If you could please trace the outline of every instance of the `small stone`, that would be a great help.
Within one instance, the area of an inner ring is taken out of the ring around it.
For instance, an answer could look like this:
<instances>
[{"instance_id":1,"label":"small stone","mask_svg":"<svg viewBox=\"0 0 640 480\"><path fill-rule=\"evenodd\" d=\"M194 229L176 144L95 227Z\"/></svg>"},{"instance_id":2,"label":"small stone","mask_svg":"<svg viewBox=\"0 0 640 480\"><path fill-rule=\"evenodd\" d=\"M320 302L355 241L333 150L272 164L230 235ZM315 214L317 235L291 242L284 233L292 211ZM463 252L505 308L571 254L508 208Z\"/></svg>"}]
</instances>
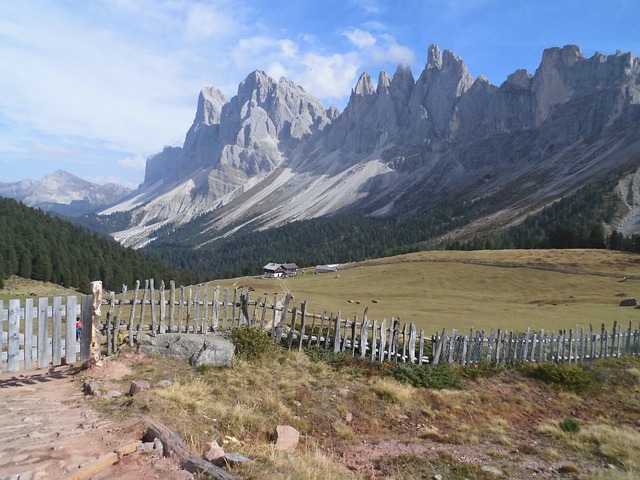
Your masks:
<instances>
[{"instance_id":1,"label":"small stone","mask_svg":"<svg viewBox=\"0 0 640 480\"><path fill-rule=\"evenodd\" d=\"M339 388L337 391L340 396L345 397L346 397L351 393L349 389L347 388Z\"/></svg>"},{"instance_id":2,"label":"small stone","mask_svg":"<svg viewBox=\"0 0 640 480\"><path fill-rule=\"evenodd\" d=\"M571 462L567 462L562 465L558 468L558 472L561 473L579 473L579 469L577 465L575 463Z\"/></svg>"},{"instance_id":3,"label":"small stone","mask_svg":"<svg viewBox=\"0 0 640 480\"><path fill-rule=\"evenodd\" d=\"M352 413L351 412L347 412L345 415L345 421L347 424L351 424L353 421L354 417Z\"/></svg>"},{"instance_id":4,"label":"small stone","mask_svg":"<svg viewBox=\"0 0 640 480\"><path fill-rule=\"evenodd\" d=\"M438 474L431 476L431 480L444 480L444 479L443 475L439 474Z\"/></svg>"},{"instance_id":5,"label":"small stone","mask_svg":"<svg viewBox=\"0 0 640 480\"><path fill-rule=\"evenodd\" d=\"M498 468L493 466L481 466L481 471L488 473L492 475L497 478L503 477L504 476L504 472Z\"/></svg>"},{"instance_id":6,"label":"small stone","mask_svg":"<svg viewBox=\"0 0 640 480\"><path fill-rule=\"evenodd\" d=\"M89 381L85 381L84 385L83 390L86 394L94 396L99 396L100 394L100 385L98 382L91 380L87 380Z\"/></svg>"},{"instance_id":7,"label":"small stone","mask_svg":"<svg viewBox=\"0 0 640 480\"><path fill-rule=\"evenodd\" d=\"M225 452L223 448L218 445L217 441L213 441L215 442L210 442L206 444L203 452L203 456L207 461L215 463L220 458L225 456Z\"/></svg>"},{"instance_id":8,"label":"small stone","mask_svg":"<svg viewBox=\"0 0 640 480\"><path fill-rule=\"evenodd\" d=\"M252 462L249 458L245 457L242 455L235 453L228 453L221 457L213 463L220 467L233 466L243 463Z\"/></svg>"},{"instance_id":9,"label":"small stone","mask_svg":"<svg viewBox=\"0 0 640 480\"><path fill-rule=\"evenodd\" d=\"M298 444L299 440L299 433L296 429L291 426L286 426L280 425L276 427L274 434L275 444L275 448L281 450L287 451L291 451L295 450Z\"/></svg>"},{"instance_id":10,"label":"small stone","mask_svg":"<svg viewBox=\"0 0 640 480\"><path fill-rule=\"evenodd\" d=\"M122 394L120 391L113 390L106 392L105 396L111 398L117 398L123 395Z\"/></svg>"},{"instance_id":11,"label":"small stone","mask_svg":"<svg viewBox=\"0 0 640 480\"><path fill-rule=\"evenodd\" d=\"M159 438L155 438L153 442L153 449L156 450L162 457L164 450L164 446L162 442Z\"/></svg>"},{"instance_id":12,"label":"small stone","mask_svg":"<svg viewBox=\"0 0 640 480\"><path fill-rule=\"evenodd\" d=\"M149 382L145 380L136 380L131 383L129 394L131 396L133 396L141 392L146 390L150 390L151 387Z\"/></svg>"},{"instance_id":13,"label":"small stone","mask_svg":"<svg viewBox=\"0 0 640 480\"><path fill-rule=\"evenodd\" d=\"M294 400L293 403L296 407L301 407L302 403L300 401L296 400Z\"/></svg>"},{"instance_id":14,"label":"small stone","mask_svg":"<svg viewBox=\"0 0 640 480\"><path fill-rule=\"evenodd\" d=\"M157 381L156 386L158 388L167 388L172 385L172 381L170 380L162 380L158 382Z\"/></svg>"}]
</instances>

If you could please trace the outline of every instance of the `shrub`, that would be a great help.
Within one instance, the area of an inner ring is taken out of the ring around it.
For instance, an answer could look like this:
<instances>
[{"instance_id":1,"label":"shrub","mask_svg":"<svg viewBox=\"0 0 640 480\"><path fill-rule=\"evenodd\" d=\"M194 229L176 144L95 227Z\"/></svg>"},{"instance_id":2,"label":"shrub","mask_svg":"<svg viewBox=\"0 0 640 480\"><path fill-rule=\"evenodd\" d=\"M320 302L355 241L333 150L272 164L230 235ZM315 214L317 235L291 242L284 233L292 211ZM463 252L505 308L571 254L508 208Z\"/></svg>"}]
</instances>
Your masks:
<instances>
[{"instance_id":1,"label":"shrub","mask_svg":"<svg viewBox=\"0 0 640 480\"><path fill-rule=\"evenodd\" d=\"M596 389L598 384L595 372L582 367L558 363L546 363L538 365L526 364L521 367L524 373L533 378L557 385L560 388L576 392L583 392Z\"/></svg>"},{"instance_id":2,"label":"shrub","mask_svg":"<svg viewBox=\"0 0 640 480\"><path fill-rule=\"evenodd\" d=\"M232 340L236 348L235 354L239 357L247 360L258 359L262 357L267 353L276 348L275 344L266 331L246 325L232 330L231 334Z\"/></svg>"},{"instance_id":3,"label":"shrub","mask_svg":"<svg viewBox=\"0 0 640 480\"><path fill-rule=\"evenodd\" d=\"M445 364L434 367L430 366L407 363L408 364L394 364L389 371L391 376L397 380L408 383L417 388L448 389L463 389L463 383L462 376L457 369L449 365Z\"/></svg>"},{"instance_id":4,"label":"shrub","mask_svg":"<svg viewBox=\"0 0 640 480\"><path fill-rule=\"evenodd\" d=\"M564 432L576 434L580 431L580 426L577 420L567 417L558 423L560 427Z\"/></svg>"}]
</instances>

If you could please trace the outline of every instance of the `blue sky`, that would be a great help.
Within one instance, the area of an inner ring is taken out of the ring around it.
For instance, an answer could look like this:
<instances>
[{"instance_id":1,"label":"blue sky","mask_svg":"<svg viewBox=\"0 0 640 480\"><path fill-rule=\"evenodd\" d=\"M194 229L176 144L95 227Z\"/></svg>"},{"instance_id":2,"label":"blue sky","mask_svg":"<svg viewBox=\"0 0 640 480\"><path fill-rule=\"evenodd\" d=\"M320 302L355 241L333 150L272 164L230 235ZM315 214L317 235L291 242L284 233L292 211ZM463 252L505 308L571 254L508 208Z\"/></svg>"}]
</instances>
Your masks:
<instances>
[{"instance_id":1,"label":"blue sky","mask_svg":"<svg viewBox=\"0 0 640 480\"><path fill-rule=\"evenodd\" d=\"M203 86L216 86L229 98L236 93L238 84L252 71L259 68L277 79L282 75L299 84L326 104L343 108L361 72L368 71L375 80L382 69L392 75L399 63L409 64L416 78L425 66L427 46L434 43L461 56L474 78L483 73L497 86L519 67L535 72L545 48L577 43L588 58L597 51L611 55L617 50L640 53L640 3L636 0L205 0L0 0L0 183L35 178L38 180L59 168L96 183L113 182L135 188L144 178L144 159L167 145L181 145L195 115L198 93Z\"/></svg>"}]
</instances>

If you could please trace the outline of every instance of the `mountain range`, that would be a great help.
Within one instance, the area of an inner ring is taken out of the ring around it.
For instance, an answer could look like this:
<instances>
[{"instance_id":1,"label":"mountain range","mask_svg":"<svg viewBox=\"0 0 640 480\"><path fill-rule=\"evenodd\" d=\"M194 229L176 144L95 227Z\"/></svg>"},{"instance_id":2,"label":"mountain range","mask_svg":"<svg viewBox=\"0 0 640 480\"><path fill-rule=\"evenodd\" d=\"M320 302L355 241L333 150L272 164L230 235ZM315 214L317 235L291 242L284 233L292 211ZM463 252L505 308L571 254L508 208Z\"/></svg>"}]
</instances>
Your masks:
<instances>
[{"instance_id":1,"label":"mountain range","mask_svg":"<svg viewBox=\"0 0 640 480\"><path fill-rule=\"evenodd\" d=\"M537 71L516 70L498 87L481 75L474 79L460 57L433 44L428 48L426 65L416 79L408 67L400 65L392 76L382 71L375 82L367 72L360 76L343 111L326 106L299 86L282 77L277 81L258 69L247 76L231 99L214 87L200 91L195 118L182 147L168 147L147 159L144 182L126 197L100 210L98 218L117 241L136 249L167 240L201 247L239 232L266 230L298 220L353 214L374 218L401 218L453 204L483 212L457 233L470 235L511 226L589 184L613 179L611 195L618 203L616 216L606 228L628 234L640 232L640 59L633 52L585 57L576 45L545 49Z\"/></svg>"},{"instance_id":2,"label":"mountain range","mask_svg":"<svg viewBox=\"0 0 640 480\"><path fill-rule=\"evenodd\" d=\"M84 180L70 173L58 169L53 173L44 177L41 181L28 179L17 182L0 182L0 196L15 199L31 207L37 208L66 216L73 217L98 211L122 199L131 193L131 189L112 183L101 185Z\"/></svg>"},{"instance_id":3,"label":"mountain range","mask_svg":"<svg viewBox=\"0 0 640 480\"><path fill-rule=\"evenodd\" d=\"M242 229L263 230L298 220L348 213L382 217L407 215L453 202L486 205L486 215L468 229L493 228L522 221L526 216L590 183L616 174L622 207L615 224L627 233L640 230L637 169L640 165L640 62L634 53L596 54L586 59L577 45L546 49L534 74L518 69L499 86L493 85L482 75L474 79L458 55L433 45L428 48L427 64L416 80L408 67L399 66L393 76L381 71L375 84L368 72L361 75L343 112L325 106L301 87L283 78L277 81L259 70L248 75L230 101L216 88L204 88L200 93L195 118L182 147L168 147L147 160L144 183L122 202L100 212L104 216L127 211L127 225L111 234L126 246L141 247L198 218L201 243L211 242Z\"/></svg>"}]
</instances>

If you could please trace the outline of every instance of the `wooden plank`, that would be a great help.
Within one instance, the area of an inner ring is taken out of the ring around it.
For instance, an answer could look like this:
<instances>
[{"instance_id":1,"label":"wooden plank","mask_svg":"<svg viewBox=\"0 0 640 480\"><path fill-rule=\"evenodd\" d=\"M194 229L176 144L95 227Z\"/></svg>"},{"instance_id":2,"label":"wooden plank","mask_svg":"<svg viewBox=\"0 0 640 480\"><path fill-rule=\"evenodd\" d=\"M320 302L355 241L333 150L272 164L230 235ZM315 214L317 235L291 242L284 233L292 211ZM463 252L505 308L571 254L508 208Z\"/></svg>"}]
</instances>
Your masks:
<instances>
[{"instance_id":1,"label":"wooden plank","mask_svg":"<svg viewBox=\"0 0 640 480\"><path fill-rule=\"evenodd\" d=\"M436 348L435 351L434 356L433 365L436 366L439 364L441 356L443 355L443 350L444 344L446 340L447 332L445 328L443 328L442 333L439 338L437 338Z\"/></svg>"},{"instance_id":2,"label":"wooden plank","mask_svg":"<svg viewBox=\"0 0 640 480\"><path fill-rule=\"evenodd\" d=\"M223 330L227 330L228 324L228 318L229 296L229 289L225 287L224 293L223 302L223 319L222 326Z\"/></svg>"},{"instance_id":3,"label":"wooden plank","mask_svg":"<svg viewBox=\"0 0 640 480\"><path fill-rule=\"evenodd\" d=\"M184 313L185 307L185 287L181 284L180 289L178 312L178 332L183 332Z\"/></svg>"},{"instance_id":4,"label":"wooden plank","mask_svg":"<svg viewBox=\"0 0 640 480\"><path fill-rule=\"evenodd\" d=\"M188 289L188 296L186 302L186 313L185 330L188 334L193 325L193 307L192 303L193 293L191 285Z\"/></svg>"},{"instance_id":5,"label":"wooden plank","mask_svg":"<svg viewBox=\"0 0 640 480\"><path fill-rule=\"evenodd\" d=\"M214 292L212 310L212 326L214 330L217 330L219 326L219 306L220 308L219 299L220 287L219 285L215 287Z\"/></svg>"},{"instance_id":6,"label":"wooden plank","mask_svg":"<svg viewBox=\"0 0 640 480\"><path fill-rule=\"evenodd\" d=\"M152 277L150 280L150 296L151 318L151 334L154 335L158 332L157 305L155 295L155 291L154 280Z\"/></svg>"},{"instance_id":7,"label":"wooden plank","mask_svg":"<svg viewBox=\"0 0 640 480\"><path fill-rule=\"evenodd\" d=\"M320 324L317 337L316 346L316 347L320 347L321 345L323 335L324 331L324 324L326 320L326 312L327 314L326 308L321 316L320 323Z\"/></svg>"},{"instance_id":8,"label":"wooden plank","mask_svg":"<svg viewBox=\"0 0 640 480\"><path fill-rule=\"evenodd\" d=\"M351 325L350 346L352 356L355 356L356 345L357 325L357 315L354 315L354 317L353 321Z\"/></svg>"},{"instance_id":9,"label":"wooden plank","mask_svg":"<svg viewBox=\"0 0 640 480\"><path fill-rule=\"evenodd\" d=\"M292 347L293 337L295 331L295 327L297 320L297 308L295 305L292 309L292 318L291 323L287 337L287 346L290 351Z\"/></svg>"},{"instance_id":10,"label":"wooden plank","mask_svg":"<svg viewBox=\"0 0 640 480\"><path fill-rule=\"evenodd\" d=\"M39 299L38 304L38 340L37 344L38 358L38 368L45 368L48 364L47 344L48 334L48 297L44 297Z\"/></svg>"},{"instance_id":11,"label":"wooden plank","mask_svg":"<svg viewBox=\"0 0 640 480\"><path fill-rule=\"evenodd\" d=\"M198 285L195 294L194 307L193 312L194 310L192 325L193 323L193 333L199 333L200 321L199 323L200 315L200 303L201 285Z\"/></svg>"},{"instance_id":12,"label":"wooden plank","mask_svg":"<svg viewBox=\"0 0 640 480\"><path fill-rule=\"evenodd\" d=\"M298 351L302 351L302 347L303 341L305 334L306 328L307 304L306 300L301 303L301 323L299 339L298 346Z\"/></svg>"},{"instance_id":13,"label":"wooden plank","mask_svg":"<svg viewBox=\"0 0 640 480\"><path fill-rule=\"evenodd\" d=\"M33 299L28 297L25 301L25 311L24 346L24 370L28 371L33 369L33 320L34 316ZM0 341L0 343L0 353L2 350ZM0 313L2 307L0 304Z\"/></svg>"},{"instance_id":14,"label":"wooden plank","mask_svg":"<svg viewBox=\"0 0 640 480\"><path fill-rule=\"evenodd\" d=\"M141 305L140 314L140 319L138 325L136 336L138 342L141 338L146 319L146 306L148 301L149 293L149 280L146 278Z\"/></svg>"},{"instance_id":15,"label":"wooden plank","mask_svg":"<svg viewBox=\"0 0 640 480\"><path fill-rule=\"evenodd\" d=\"M334 340L334 353L336 353L340 352L341 348L341 336L340 332L341 326L341 313L339 310L338 313L335 319Z\"/></svg>"},{"instance_id":16,"label":"wooden plank","mask_svg":"<svg viewBox=\"0 0 640 480\"><path fill-rule=\"evenodd\" d=\"M386 345L387 341L386 320L387 319L383 319L381 326L380 333L380 338L379 361L383 362L385 358L385 351L387 347Z\"/></svg>"},{"instance_id":17,"label":"wooden plank","mask_svg":"<svg viewBox=\"0 0 640 480\"><path fill-rule=\"evenodd\" d=\"M333 312L332 312L328 319L327 326L327 331L325 335L324 349L328 351L331 345L331 328L333 316ZM335 333L334 331L334 335L335 337Z\"/></svg>"},{"instance_id":18,"label":"wooden plank","mask_svg":"<svg viewBox=\"0 0 640 480\"><path fill-rule=\"evenodd\" d=\"M8 371L11 372L15 372L19 371L20 333L20 299L10 299L9 302L8 329L8 345L7 349Z\"/></svg>"},{"instance_id":19,"label":"wooden plank","mask_svg":"<svg viewBox=\"0 0 640 480\"><path fill-rule=\"evenodd\" d=\"M424 329L420 329L419 342L419 351L418 364L421 365L424 363L424 350L425 342Z\"/></svg>"},{"instance_id":20,"label":"wooden plank","mask_svg":"<svg viewBox=\"0 0 640 480\"><path fill-rule=\"evenodd\" d=\"M121 319L125 303L126 303L127 285L123 284L122 289L121 297L118 306L118 310L116 316L114 328L113 341L113 348L114 352L118 352L120 344L119 333L121 326Z\"/></svg>"},{"instance_id":21,"label":"wooden plank","mask_svg":"<svg viewBox=\"0 0 640 480\"><path fill-rule=\"evenodd\" d=\"M235 328L235 320L237 316L237 311L236 313L237 305L238 289L234 287L233 294L232 310L231 321L231 328ZM239 321L239 317L238 315L238 319Z\"/></svg>"},{"instance_id":22,"label":"wooden plank","mask_svg":"<svg viewBox=\"0 0 640 480\"><path fill-rule=\"evenodd\" d=\"M307 335L307 348L308 348L312 347L312 344L314 336L316 319L317 315L311 314L312 322L309 333ZM306 308L305 306L305 310L306 312Z\"/></svg>"},{"instance_id":23,"label":"wooden plank","mask_svg":"<svg viewBox=\"0 0 640 480\"><path fill-rule=\"evenodd\" d=\"M265 328L266 320L266 316L268 300L268 296L266 294L262 305L262 310L260 322L261 329L264 330Z\"/></svg>"},{"instance_id":24,"label":"wooden plank","mask_svg":"<svg viewBox=\"0 0 640 480\"><path fill-rule=\"evenodd\" d=\"M166 296L166 292L165 283L163 279L161 282L159 295L160 299L160 323L159 330L161 334L167 333L166 312L167 314Z\"/></svg>"},{"instance_id":25,"label":"wooden plank","mask_svg":"<svg viewBox=\"0 0 640 480\"><path fill-rule=\"evenodd\" d=\"M288 308L291 298L291 294L287 292L284 302L280 316L277 328L276 329L276 343L280 346L282 335L284 330ZM274 303L274 316L275 318L276 305Z\"/></svg>"},{"instance_id":26,"label":"wooden plank","mask_svg":"<svg viewBox=\"0 0 640 480\"><path fill-rule=\"evenodd\" d=\"M176 294L175 281L171 280L170 283L169 316L169 332L175 332L176 330L175 314Z\"/></svg>"},{"instance_id":27,"label":"wooden plank","mask_svg":"<svg viewBox=\"0 0 640 480\"><path fill-rule=\"evenodd\" d=\"M114 319L113 318L113 314L115 306L115 293L111 291L109 293L110 302L109 303L109 309L107 313L106 320L106 331L107 339L106 337L107 349L107 356L110 356L112 353L112 339ZM67 327L68 329L68 322Z\"/></svg>"},{"instance_id":28,"label":"wooden plank","mask_svg":"<svg viewBox=\"0 0 640 480\"><path fill-rule=\"evenodd\" d=\"M4 343L3 327L4 323L4 301L0 299L0 373L2 373L3 369L3 361L2 354L5 350Z\"/></svg>"},{"instance_id":29,"label":"wooden plank","mask_svg":"<svg viewBox=\"0 0 640 480\"><path fill-rule=\"evenodd\" d=\"M250 298L249 300L250 292L247 290L242 290L240 297L240 310L238 320L238 326L248 325L250 322L249 308Z\"/></svg>"},{"instance_id":30,"label":"wooden plank","mask_svg":"<svg viewBox=\"0 0 640 480\"><path fill-rule=\"evenodd\" d=\"M202 325L202 329L203 333L207 333L209 330L209 283L205 283L203 286L204 308L203 320Z\"/></svg>"},{"instance_id":31,"label":"wooden plank","mask_svg":"<svg viewBox=\"0 0 640 480\"><path fill-rule=\"evenodd\" d=\"M402 337L403 337L402 344L402 351L401 360L403 363L406 362L407 350L407 326L406 321L404 324L403 322Z\"/></svg>"},{"instance_id":32,"label":"wooden plank","mask_svg":"<svg viewBox=\"0 0 640 480\"><path fill-rule=\"evenodd\" d=\"M415 346L416 348L416 327L414 323L410 323L410 334L408 347L409 351L408 350L409 359L410 363L415 363L416 361Z\"/></svg>"},{"instance_id":33,"label":"wooden plank","mask_svg":"<svg viewBox=\"0 0 640 480\"><path fill-rule=\"evenodd\" d=\"M377 357L378 343L377 344L378 332L378 325L377 320L374 319L373 324L372 330L371 347L371 361L375 361Z\"/></svg>"},{"instance_id":34,"label":"wooden plank","mask_svg":"<svg viewBox=\"0 0 640 480\"><path fill-rule=\"evenodd\" d=\"M80 356L81 361L85 362L89 361L91 353L92 334L93 325L92 318L93 314L92 310L93 302L93 295L83 295L81 301L81 322L82 326Z\"/></svg>"},{"instance_id":35,"label":"wooden plank","mask_svg":"<svg viewBox=\"0 0 640 480\"><path fill-rule=\"evenodd\" d=\"M135 312L135 307L137 303L138 296L140 284L140 282L138 279L136 282L133 299L131 305L130 315L129 322L129 344L132 348L134 344L133 339L134 332ZM84 309L84 303L83 305ZM82 360L85 361L85 359Z\"/></svg>"},{"instance_id":36,"label":"wooden plank","mask_svg":"<svg viewBox=\"0 0 640 480\"><path fill-rule=\"evenodd\" d=\"M77 342L76 327L77 296L68 296L66 302L66 327L65 350L65 363L69 365L76 362L76 346Z\"/></svg>"},{"instance_id":37,"label":"wooden plank","mask_svg":"<svg viewBox=\"0 0 640 480\"><path fill-rule=\"evenodd\" d=\"M367 353L367 347L369 343L369 321L366 314L362 320L362 325L360 328L360 358L364 358Z\"/></svg>"},{"instance_id":38,"label":"wooden plank","mask_svg":"<svg viewBox=\"0 0 640 480\"><path fill-rule=\"evenodd\" d=\"M53 305L52 342L52 365L57 366L61 365L62 361L62 321L62 297L58 296L53 297Z\"/></svg>"}]
</instances>

